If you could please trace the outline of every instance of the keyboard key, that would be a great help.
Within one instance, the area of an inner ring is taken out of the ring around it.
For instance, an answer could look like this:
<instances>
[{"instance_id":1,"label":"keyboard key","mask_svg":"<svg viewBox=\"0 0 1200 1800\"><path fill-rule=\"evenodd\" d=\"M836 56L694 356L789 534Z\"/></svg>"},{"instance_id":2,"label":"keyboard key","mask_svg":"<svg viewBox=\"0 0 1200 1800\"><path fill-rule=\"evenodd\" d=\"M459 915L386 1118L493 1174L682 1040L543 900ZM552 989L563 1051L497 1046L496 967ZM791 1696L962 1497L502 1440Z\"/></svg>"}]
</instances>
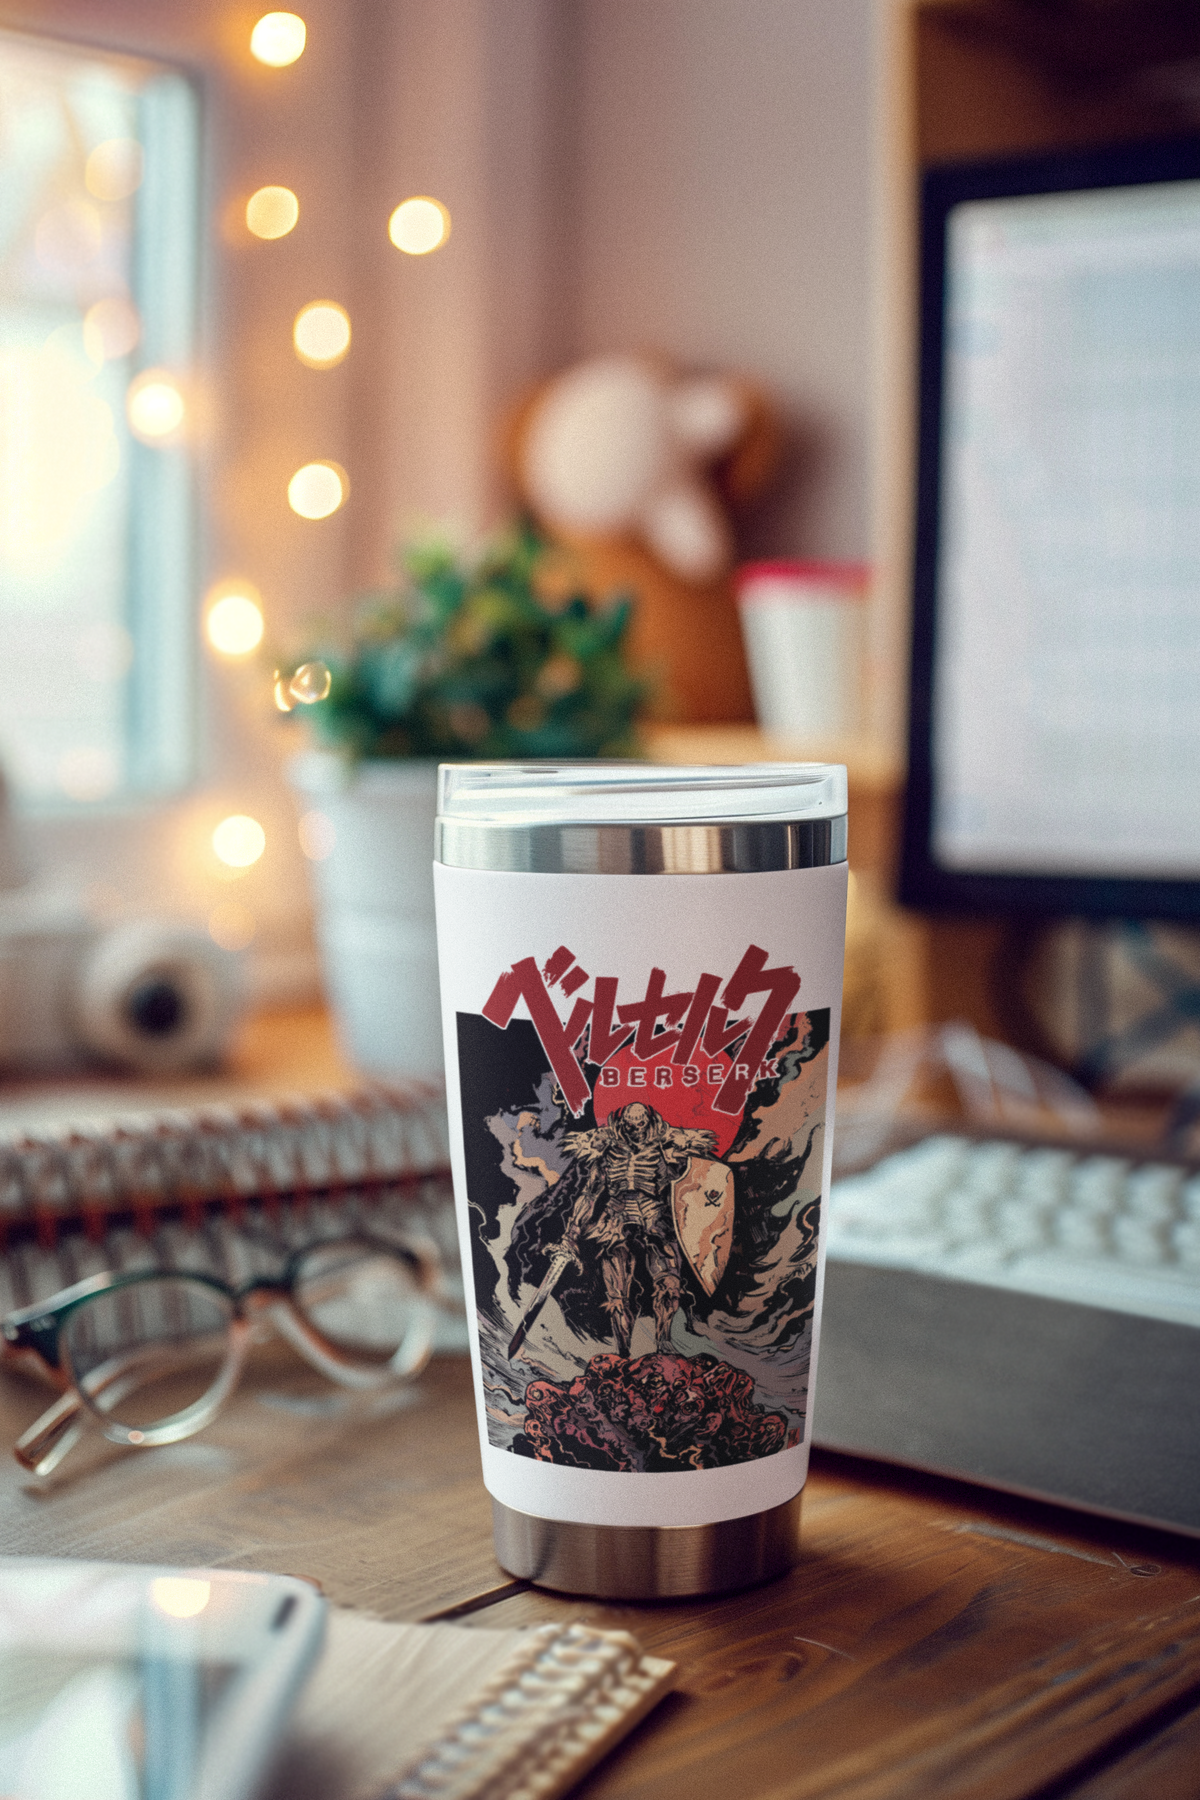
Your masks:
<instances>
[{"instance_id":1,"label":"keyboard key","mask_svg":"<svg viewBox=\"0 0 1200 1800\"><path fill-rule=\"evenodd\" d=\"M974 1141L941 1134L886 1159L866 1173L834 1184L830 1197L828 1239L829 1255L1008 1288L1200 1326L1200 1178L1169 1164L1015 1144L1004 1140Z\"/></svg>"}]
</instances>

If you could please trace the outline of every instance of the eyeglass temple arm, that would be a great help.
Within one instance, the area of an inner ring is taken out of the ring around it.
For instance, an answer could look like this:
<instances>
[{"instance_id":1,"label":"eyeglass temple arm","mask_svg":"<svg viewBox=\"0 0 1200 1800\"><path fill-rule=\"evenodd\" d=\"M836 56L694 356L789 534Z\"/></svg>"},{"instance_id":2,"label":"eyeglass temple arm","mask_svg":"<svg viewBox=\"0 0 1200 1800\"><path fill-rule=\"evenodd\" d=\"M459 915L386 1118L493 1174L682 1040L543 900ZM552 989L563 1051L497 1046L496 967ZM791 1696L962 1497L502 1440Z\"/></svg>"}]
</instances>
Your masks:
<instances>
[{"instance_id":1,"label":"eyeglass temple arm","mask_svg":"<svg viewBox=\"0 0 1200 1800\"><path fill-rule=\"evenodd\" d=\"M15 1442L14 1455L21 1466L42 1477L52 1472L82 1435L85 1421L80 1417L84 1405L74 1390L68 1390Z\"/></svg>"},{"instance_id":2,"label":"eyeglass temple arm","mask_svg":"<svg viewBox=\"0 0 1200 1800\"><path fill-rule=\"evenodd\" d=\"M15 1442L14 1455L20 1464L40 1476L50 1475L78 1440L89 1422L84 1412L85 1401L73 1386ZM232 1352L220 1379L208 1397L210 1404L185 1435L201 1428L227 1399L239 1376L249 1342L249 1325L240 1319L231 1323ZM92 1372L86 1383L94 1404L103 1410L119 1402L126 1390L122 1383L129 1370L118 1365ZM54 1372L54 1379L61 1379L61 1373Z\"/></svg>"}]
</instances>

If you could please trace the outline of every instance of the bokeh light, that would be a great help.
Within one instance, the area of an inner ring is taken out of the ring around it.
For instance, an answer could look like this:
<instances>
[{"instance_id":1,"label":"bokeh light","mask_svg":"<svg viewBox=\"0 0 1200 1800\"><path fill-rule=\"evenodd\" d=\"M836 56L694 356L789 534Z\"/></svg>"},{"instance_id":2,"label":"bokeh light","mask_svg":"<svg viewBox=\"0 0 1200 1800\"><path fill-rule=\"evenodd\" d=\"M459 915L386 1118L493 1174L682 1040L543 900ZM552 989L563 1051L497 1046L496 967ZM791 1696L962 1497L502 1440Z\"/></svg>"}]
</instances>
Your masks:
<instances>
[{"instance_id":1,"label":"bokeh light","mask_svg":"<svg viewBox=\"0 0 1200 1800\"><path fill-rule=\"evenodd\" d=\"M451 228L450 213L440 202L428 196L415 196L404 200L391 214L388 227L389 236L395 247L410 255L423 255L434 251L447 241Z\"/></svg>"},{"instance_id":2,"label":"bokeh light","mask_svg":"<svg viewBox=\"0 0 1200 1800\"><path fill-rule=\"evenodd\" d=\"M253 27L250 40L251 53L260 63L275 68L287 67L297 61L304 51L306 43L306 24L299 15L284 10L264 14Z\"/></svg>"},{"instance_id":3,"label":"bokeh light","mask_svg":"<svg viewBox=\"0 0 1200 1800\"><path fill-rule=\"evenodd\" d=\"M329 695L332 685L332 675L327 665L320 661L310 661L302 664L295 671L288 684L288 690L291 697L300 704L311 705L322 701Z\"/></svg>"},{"instance_id":4,"label":"bokeh light","mask_svg":"<svg viewBox=\"0 0 1200 1800\"><path fill-rule=\"evenodd\" d=\"M41 576L58 566L86 525L95 495L117 476L121 454L111 408L92 388L95 366L56 332L41 348L31 345L0 346L0 589L9 574Z\"/></svg>"},{"instance_id":5,"label":"bokeh light","mask_svg":"<svg viewBox=\"0 0 1200 1800\"><path fill-rule=\"evenodd\" d=\"M293 341L296 354L307 366L323 369L333 367L345 357L351 342L350 318L344 308L332 301L317 301L307 305L297 314L293 328Z\"/></svg>"},{"instance_id":6,"label":"bokeh light","mask_svg":"<svg viewBox=\"0 0 1200 1800\"><path fill-rule=\"evenodd\" d=\"M205 621L205 632L211 647L220 654L233 657L245 656L258 647L264 634L264 618L260 598L255 588L250 583L221 583L208 594Z\"/></svg>"},{"instance_id":7,"label":"bokeh light","mask_svg":"<svg viewBox=\"0 0 1200 1800\"><path fill-rule=\"evenodd\" d=\"M131 429L141 441L157 444L172 437L183 423L186 407L183 395L175 378L162 368L142 371L131 383L126 394L126 414Z\"/></svg>"},{"instance_id":8,"label":"bokeh light","mask_svg":"<svg viewBox=\"0 0 1200 1800\"><path fill-rule=\"evenodd\" d=\"M236 814L227 817L218 824L212 835L212 847L218 859L230 869L246 869L262 858L266 845L266 834L260 823L250 815Z\"/></svg>"},{"instance_id":9,"label":"bokeh light","mask_svg":"<svg viewBox=\"0 0 1200 1800\"><path fill-rule=\"evenodd\" d=\"M312 809L303 814L298 823L298 833L301 850L307 859L313 861L323 861L331 855L336 845L336 829L333 822L326 813L318 809Z\"/></svg>"},{"instance_id":10,"label":"bokeh light","mask_svg":"<svg viewBox=\"0 0 1200 1800\"><path fill-rule=\"evenodd\" d=\"M97 367L105 361L121 360L135 348L141 336L141 319L135 306L124 296L108 296L95 302L84 316L82 327L85 351Z\"/></svg>"},{"instance_id":11,"label":"bokeh light","mask_svg":"<svg viewBox=\"0 0 1200 1800\"><path fill-rule=\"evenodd\" d=\"M328 517L339 509L348 495L349 485L345 471L338 464L328 461L308 463L297 470L289 482L287 491L289 506L300 516L313 521Z\"/></svg>"},{"instance_id":12,"label":"bokeh light","mask_svg":"<svg viewBox=\"0 0 1200 1800\"><path fill-rule=\"evenodd\" d=\"M257 921L253 912L246 906L236 901L225 901L214 907L208 918L207 925L208 934L214 943L224 950L235 953L246 949L257 933Z\"/></svg>"},{"instance_id":13,"label":"bokeh light","mask_svg":"<svg viewBox=\"0 0 1200 1800\"><path fill-rule=\"evenodd\" d=\"M143 147L133 138L114 138L102 142L92 150L85 163L85 184L89 193L100 201L115 202L132 195L142 184L144 169Z\"/></svg>"},{"instance_id":14,"label":"bokeh light","mask_svg":"<svg viewBox=\"0 0 1200 1800\"><path fill-rule=\"evenodd\" d=\"M299 203L294 191L282 186L266 186L253 193L246 205L246 224L252 234L263 240L278 240L291 232L299 218Z\"/></svg>"},{"instance_id":15,"label":"bokeh light","mask_svg":"<svg viewBox=\"0 0 1200 1800\"><path fill-rule=\"evenodd\" d=\"M150 1595L152 1603L159 1612L176 1619L186 1619L198 1616L208 1606L211 1595L211 1582L197 1578L170 1576L154 1578L150 1584Z\"/></svg>"}]
</instances>

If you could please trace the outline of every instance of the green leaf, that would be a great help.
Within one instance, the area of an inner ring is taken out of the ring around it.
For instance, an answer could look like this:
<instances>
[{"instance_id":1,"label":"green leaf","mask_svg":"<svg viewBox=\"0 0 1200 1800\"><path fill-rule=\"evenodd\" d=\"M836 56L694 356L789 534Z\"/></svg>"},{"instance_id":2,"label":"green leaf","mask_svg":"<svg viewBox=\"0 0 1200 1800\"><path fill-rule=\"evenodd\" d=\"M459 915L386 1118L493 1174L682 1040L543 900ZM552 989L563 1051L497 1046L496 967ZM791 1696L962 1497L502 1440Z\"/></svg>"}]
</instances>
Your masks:
<instances>
[{"instance_id":1,"label":"green leaf","mask_svg":"<svg viewBox=\"0 0 1200 1800\"><path fill-rule=\"evenodd\" d=\"M636 719L650 692L646 680L626 667L625 646L634 599L624 595L601 602L579 593L558 609L540 599L535 580L547 547L527 517L490 543L473 563L444 540L433 538L406 545L399 554L396 587L364 596L355 608L348 642L333 648L340 633L324 630L329 649L308 649L298 661L323 660L332 672L329 696L303 712L318 740L352 758L431 757L475 758L538 757L570 758L637 753ZM561 666L539 687L539 679L552 657L576 663L574 684L566 694L555 691Z\"/></svg>"}]
</instances>

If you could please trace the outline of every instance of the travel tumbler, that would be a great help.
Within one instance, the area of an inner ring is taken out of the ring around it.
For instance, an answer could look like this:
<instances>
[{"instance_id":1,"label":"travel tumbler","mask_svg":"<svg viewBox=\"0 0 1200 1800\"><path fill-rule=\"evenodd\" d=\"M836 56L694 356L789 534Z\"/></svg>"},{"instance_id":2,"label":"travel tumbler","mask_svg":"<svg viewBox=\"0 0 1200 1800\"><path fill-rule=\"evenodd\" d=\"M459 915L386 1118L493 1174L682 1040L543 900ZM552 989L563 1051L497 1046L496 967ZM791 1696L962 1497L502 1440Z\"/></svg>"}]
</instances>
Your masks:
<instances>
[{"instance_id":1,"label":"travel tumbler","mask_svg":"<svg viewBox=\"0 0 1200 1800\"><path fill-rule=\"evenodd\" d=\"M817 764L679 768L634 764L477 764L441 768L434 871L451 1145L485 1482L493 1501L497 1558L509 1573L560 1590L611 1598L653 1598L715 1592L763 1580L795 1562L820 1307L821 1201L829 1186L847 888L845 769Z\"/></svg>"}]
</instances>

